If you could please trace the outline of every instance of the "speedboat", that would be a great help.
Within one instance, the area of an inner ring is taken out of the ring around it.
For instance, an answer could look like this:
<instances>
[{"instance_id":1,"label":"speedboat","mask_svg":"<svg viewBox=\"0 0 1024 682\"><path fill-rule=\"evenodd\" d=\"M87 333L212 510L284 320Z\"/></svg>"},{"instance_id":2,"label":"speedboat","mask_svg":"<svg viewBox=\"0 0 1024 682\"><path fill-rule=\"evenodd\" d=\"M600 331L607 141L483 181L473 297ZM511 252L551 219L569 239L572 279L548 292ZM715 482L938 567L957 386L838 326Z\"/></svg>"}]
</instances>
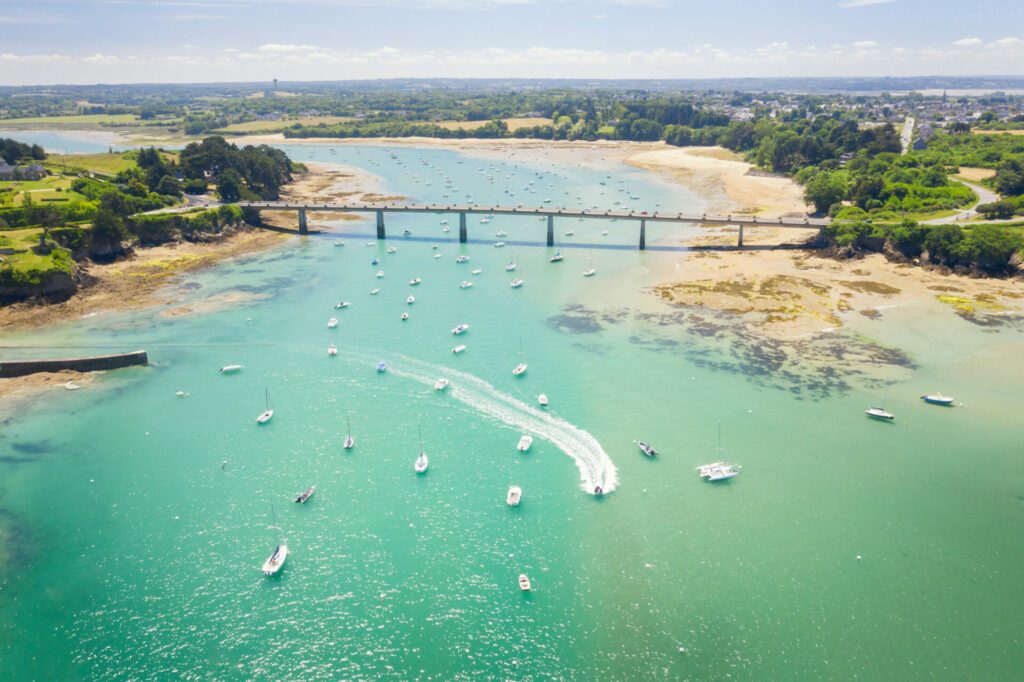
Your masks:
<instances>
[{"instance_id":1,"label":"speedboat","mask_svg":"<svg viewBox=\"0 0 1024 682\"><path fill-rule=\"evenodd\" d=\"M610 233L606 230L605 230L601 232L602 237L603 236L606 236Z\"/></svg>"},{"instance_id":2,"label":"speedboat","mask_svg":"<svg viewBox=\"0 0 1024 682\"><path fill-rule=\"evenodd\" d=\"M428 458L425 452L421 451L421 452L414 464L414 469L417 474L421 474L425 472L428 468L429 464Z\"/></svg>"},{"instance_id":3,"label":"speedboat","mask_svg":"<svg viewBox=\"0 0 1024 682\"><path fill-rule=\"evenodd\" d=\"M256 424L265 424L271 420L274 414L274 411L269 399L269 392L265 390L266 406L265 411L258 416L256 420Z\"/></svg>"},{"instance_id":4,"label":"speedboat","mask_svg":"<svg viewBox=\"0 0 1024 682\"><path fill-rule=\"evenodd\" d=\"M410 317L408 312L403 312L400 318L400 319L404 321L409 319L409 317Z\"/></svg>"},{"instance_id":5,"label":"speedboat","mask_svg":"<svg viewBox=\"0 0 1024 682\"><path fill-rule=\"evenodd\" d=\"M509 272L516 270L518 264L511 262L505 266L505 270Z\"/></svg>"},{"instance_id":6,"label":"speedboat","mask_svg":"<svg viewBox=\"0 0 1024 682\"><path fill-rule=\"evenodd\" d=\"M397 252L397 248L393 246L392 247L388 247L387 252L389 254L393 254Z\"/></svg>"},{"instance_id":7,"label":"speedboat","mask_svg":"<svg viewBox=\"0 0 1024 682\"><path fill-rule=\"evenodd\" d=\"M458 354L462 352L466 349L466 345L458 345L452 349L452 353L454 354Z\"/></svg>"},{"instance_id":8,"label":"speedboat","mask_svg":"<svg viewBox=\"0 0 1024 682\"><path fill-rule=\"evenodd\" d=\"M954 401L952 397L941 395L943 394L927 394L920 397L927 403L943 406L952 406Z\"/></svg>"},{"instance_id":9,"label":"speedboat","mask_svg":"<svg viewBox=\"0 0 1024 682\"><path fill-rule=\"evenodd\" d=\"M328 347L327 352L329 356L335 356L338 354L338 350L336 346L332 344Z\"/></svg>"},{"instance_id":10,"label":"speedboat","mask_svg":"<svg viewBox=\"0 0 1024 682\"><path fill-rule=\"evenodd\" d=\"M593 493L596 497L600 497L603 496L604 492L603 487L599 485L598 485L594 487Z\"/></svg>"},{"instance_id":11,"label":"speedboat","mask_svg":"<svg viewBox=\"0 0 1024 682\"><path fill-rule=\"evenodd\" d=\"M403 235L406 236L411 236L411 231L407 229L406 228L403 232Z\"/></svg>"},{"instance_id":12,"label":"speedboat","mask_svg":"<svg viewBox=\"0 0 1024 682\"><path fill-rule=\"evenodd\" d=\"M501 248L505 246L506 246L506 242L502 241L498 241L492 245L496 248Z\"/></svg>"},{"instance_id":13,"label":"speedboat","mask_svg":"<svg viewBox=\"0 0 1024 682\"><path fill-rule=\"evenodd\" d=\"M530 580L526 574L520 574L518 579L518 583L521 590L525 592L531 591L532 587Z\"/></svg>"},{"instance_id":14,"label":"speedboat","mask_svg":"<svg viewBox=\"0 0 1024 682\"><path fill-rule=\"evenodd\" d=\"M456 257L455 262L458 263L464 263L469 261L470 257L467 255L460 255Z\"/></svg>"},{"instance_id":15,"label":"speedboat","mask_svg":"<svg viewBox=\"0 0 1024 682\"><path fill-rule=\"evenodd\" d=\"M511 289L512 288L519 288L523 286L524 282L524 280L520 278L518 278L513 280L510 284Z\"/></svg>"},{"instance_id":16,"label":"speedboat","mask_svg":"<svg viewBox=\"0 0 1024 682\"><path fill-rule=\"evenodd\" d=\"M649 457L655 457L658 453L655 449L651 444L640 441L633 441L645 455Z\"/></svg>"},{"instance_id":17,"label":"speedboat","mask_svg":"<svg viewBox=\"0 0 1024 682\"><path fill-rule=\"evenodd\" d=\"M736 476L740 471L740 467L724 462L715 462L697 467L699 476L710 482L725 480Z\"/></svg>"},{"instance_id":18,"label":"speedboat","mask_svg":"<svg viewBox=\"0 0 1024 682\"><path fill-rule=\"evenodd\" d=\"M481 269L475 269L471 271L471 274L475 276L478 275L479 275L484 271Z\"/></svg>"},{"instance_id":19,"label":"speedboat","mask_svg":"<svg viewBox=\"0 0 1024 682\"><path fill-rule=\"evenodd\" d=\"M550 263L555 263L560 262L564 260L564 255L563 256L558 250L549 260Z\"/></svg>"},{"instance_id":20,"label":"speedboat","mask_svg":"<svg viewBox=\"0 0 1024 682\"><path fill-rule=\"evenodd\" d=\"M371 260L371 265L378 265L379 263L379 259L375 258Z\"/></svg>"},{"instance_id":21,"label":"speedboat","mask_svg":"<svg viewBox=\"0 0 1024 682\"><path fill-rule=\"evenodd\" d=\"M470 281L462 281L459 286L462 289L466 289L470 288L474 286L474 283Z\"/></svg>"},{"instance_id":22,"label":"speedboat","mask_svg":"<svg viewBox=\"0 0 1024 682\"><path fill-rule=\"evenodd\" d=\"M442 254L440 253L436 253L432 256L436 259L438 259L442 257Z\"/></svg>"},{"instance_id":23,"label":"speedboat","mask_svg":"<svg viewBox=\"0 0 1024 682\"><path fill-rule=\"evenodd\" d=\"M283 543L277 546L272 554L263 564L262 569L265 576L271 576L277 574L283 566L288 556L288 549L287 544Z\"/></svg>"},{"instance_id":24,"label":"speedboat","mask_svg":"<svg viewBox=\"0 0 1024 682\"><path fill-rule=\"evenodd\" d=\"M350 304L350 302L346 301L341 301L334 306L335 309L340 309L347 308Z\"/></svg>"},{"instance_id":25,"label":"speedboat","mask_svg":"<svg viewBox=\"0 0 1024 682\"><path fill-rule=\"evenodd\" d=\"M595 275L597 270L593 268L589 268L583 272L583 276L586 277L591 277Z\"/></svg>"},{"instance_id":26,"label":"speedboat","mask_svg":"<svg viewBox=\"0 0 1024 682\"><path fill-rule=\"evenodd\" d=\"M434 389L437 391L443 391L448 387L450 383L448 379L444 378L439 378L434 385Z\"/></svg>"},{"instance_id":27,"label":"speedboat","mask_svg":"<svg viewBox=\"0 0 1024 682\"><path fill-rule=\"evenodd\" d=\"M533 440L532 436L525 434L519 439L517 446L517 450L521 452L527 452L530 448L532 446Z\"/></svg>"},{"instance_id":28,"label":"speedboat","mask_svg":"<svg viewBox=\"0 0 1024 682\"><path fill-rule=\"evenodd\" d=\"M460 335L469 329L469 324L460 324L451 330L453 335Z\"/></svg>"},{"instance_id":29,"label":"speedboat","mask_svg":"<svg viewBox=\"0 0 1024 682\"><path fill-rule=\"evenodd\" d=\"M409 281L409 285L412 286L416 286L420 284L422 280L419 278L414 278Z\"/></svg>"},{"instance_id":30,"label":"speedboat","mask_svg":"<svg viewBox=\"0 0 1024 682\"><path fill-rule=\"evenodd\" d=\"M503 238L507 236L507 232L501 230L496 233L496 237L501 238Z\"/></svg>"},{"instance_id":31,"label":"speedboat","mask_svg":"<svg viewBox=\"0 0 1024 682\"><path fill-rule=\"evenodd\" d=\"M565 236L570 237L574 235L574 231L571 230L564 232Z\"/></svg>"},{"instance_id":32,"label":"speedboat","mask_svg":"<svg viewBox=\"0 0 1024 682\"><path fill-rule=\"evenodd\" d=\"M446 226L447 227L444 227L442 231L445 233L449 233L450 232L450 228Z\"/></svg>"},{"instance_id":33,"label":"speedboat","mask_svg":"<svg viewBox=\"0 0 1024 682\"><path fill-rule=\"evenodd\" d=\"M506 501L509 506L515 507L520 505L522 494L522 489L518 486L512 485L508 491Z\"/></svg>"},{"instance_id":34,"label":"speedboat","mask_svg":"<svg viewBox=\"0 0 1024 682\"><path fill-rule=\"evenodd\" d=\"M414 303L416 299L413 295L409 295L406 300L407 304L411 304L410 305Z\"/></svg>"},{"instance_id":35,"label":"speedboat","mask_svg":"<svg viewBox=\"0 0 1024 682\"><path fill-rule=\"evenodd\" d=\"M371 296L372 295L376 295L379 294L380 290L379 288L375 288L370 291Z\"/></svg>"},{"instance_id":36,"label":"speedboat","mask_svg":"<svg viewBox=\"0 0 1024 682\"><path fill-rule=\"evenodd\" d=\"M547 407L549 405L549 401L547 395L542 393L538 395L537 400L539 405L543 407Z\"/></svg>"},{"instance_id":37,"label":"speedboat","mask_svg":"<svg viewBox=\"0 0 1024 682\"><path fill-rule=\"evenodd\" d=\"M327 327L331 329L335 328L338 324L338 322L337 318L330 318L327 324Z\"/></svg>"},{"instance_id":38,"label":"speedboat","mask_svg":"<svg viewBox=\"0 0 1024 682\"><path fill-rule=\"evenodd\" d=\"M226 374L236 373L242 370L244 366L240 364L230 364L232 365L227 365L220 368L219 372Z\"/></svg>"},{"instance_id":39,"label":"speedboat","mask_svg":"<svg viewBox=\"0 0 1024 682\"><path fill-rule=\"evenodd\" d=\"M879 407L870 407L864 412L869 416L873 418L888 421L894 421L894 415Z\"/></svg>"},{"instance_id":40,"label":"speedboat","mask_svg":"<svg viewBox=\"0 0 1024 682\"><path fill-rule=\"evenodd\" d=\"M387 366L386 362L382 361L380 361L376 366L376 370L379 374L380 373L386 372L387 368Z\"/></svg>"},{"instance_id":41,"label":"speedboat","mask_svg":"<svg viewBox=\"0 0 1024 682\"><path fill-rule=\"evenodd\" d=\"M315 486L311 486L298 496L295 500L296 503L303 504L309 500L313 496L315 492Z\"/></svg>"},{"instance_id":42,"label":"speedboat","mask_svg":"<svg viewBox=\"0 0 1024 682\"><path fill-rule=\"evenodd\" d=\"M384 276L384 272L385 271L381 270L376 273L376 278L383 278Z\"/></svg>"},{"instance_id":43,"label":"speedboat","mask_svg":"<svg viewBox=\"0 0 1024 682\"><path fill-rule=\"evenodd\" d=\"M513 376L519 376L523 374L527 371L527 363L519 363L512 371Z\"/></svg>"}]
</instances>

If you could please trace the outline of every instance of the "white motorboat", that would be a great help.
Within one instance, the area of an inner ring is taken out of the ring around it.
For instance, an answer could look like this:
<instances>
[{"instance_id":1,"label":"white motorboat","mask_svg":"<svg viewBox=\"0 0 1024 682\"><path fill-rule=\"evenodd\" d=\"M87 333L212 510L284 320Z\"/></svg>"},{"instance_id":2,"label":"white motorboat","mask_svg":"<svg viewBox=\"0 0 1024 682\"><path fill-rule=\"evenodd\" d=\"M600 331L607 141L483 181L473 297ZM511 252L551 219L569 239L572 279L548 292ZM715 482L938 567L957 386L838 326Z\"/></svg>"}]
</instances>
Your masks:
<instances>
[{"instance_id":1,"label":"white motorboat","mask_svg":"<svg viewBox=\"0 0 1024 682\"><path fill-rule=\"evenodd\" d=\"M372 295L376 295L379 294L380 290L380 288L375 288L370 291L371 296Z\"/></svg>"},{"instance_id":2,"label":"white motorboat","mask_svg":"<svg viewBox=\"0 0 1024 682\"><path fill-rule=\"evenodd\" d=\"M467 255L460 255L455 258L455 262L458 263L464 263L469 261L470 257Z\"/></svg>"},{"instance_id":3,"label":"white motorboat","mask_svg":"<svg viewBox=\"0 0 1024 682\"><path fill-rule=\"evenodd\" d=\"M460 335L469 329L469 324L460 324L451 330L453 335Z\"/></svg>"},{"instance_id":4,"label":"white motorboat","mask_svg":"<svg viewBox=\"0 0 1024 682\"><path fill-rule=\"evenodd\" d=\"M443 391L449 386L450 382L447 378L439 378L434 385L434 389L437 391Z\"/></svg>"},{"instance_id":5,"label":"white motorboat","mask_svg":"<svg viewBox=\"0 0 1024 682\"><path fill-rule=\"evenodd\" d=\"M530 580L526 574L520 574L518 580L519 587L522 591L527 592L532 590L532 586Z\"/></svg>"},{"instance_id":6,"label":"white motorboat","mask_svg":"<svg viewBox=\"0 0 1024 682\"><path fill-rule=\"evenodd\" d=\"M878 407L870 407L864 412L869 416L876 419L888 421L894 421L894 415L888 412L884 408Z\"/></svg>"},{"instance_id":7,"label":"white motorboat","mask_svg":"<svg viewBox=\"0 0 1024 682\"><path fill-rule=\"evenodd\" d=\"M565 236L570 237L574 235L574 231L570 230L564 233Z\"/></svg>"},{"instance_id":8,"label":"white motorboat","mask_svg":"<svg viewBox=\"0 0 1024 682\"><path fill-rule=\"evenodd\" d=\"M454 354L458 354L462 352L466 349L466 345L458 345L452 349L452 353Z\"/></svg>"},{"instance_id":9,"label":"white motorboat","mask_svg":"<svg viewBox=\"0 0 1024 682\"><path fill-rule=\"evenodd\" d=\"M513 271L517 269L517 264L513 262L509 262L505 267L505 270L509 272Z\"/></svg>"},{"instance_id":10,"label":"white motorboat","mask_svg":"<svg viewBox=\"0 0 1024 682\"><path fill-rule=\"evenodd\" d=\"M519 376L523 374L527 371L527 367L528 367L526 363L520 363L513 369L512 374L515 376Z\"/></svg>"},{"instance_id":11,"label":"white motorboat","mask_svg":"<svg viewBox=\"0 0 1024 682\"><path fill-rule=\"evenodd\" d=\"M226 374L236 373L240 371L244 368L244 365L238 364L230 364L232 365L227 365L220 368L219 372Z\"/></svg>"},{"instance_id":12,"label":"white motorboat","mask_svg":"<svg viewBox=\"0 0 1024 682\"><path fill-rule=\"evenodd\" d=\"M697 467L699 476L710 482L725 480L736 476L740 471L740 467L724 462L715 462Z\"/></svg>"},{"instance_id":13,"label":"white motorboat","mask_svg":"<svg viewBox=\"0 0 1024 682\"><path fill-rule=\"evenodd\" d=\"M182 390L175 391L175 395L180 398L186 397L190 394Z\"/></svg>"},{"instance_id":14,"label":"white motorboat","mask_svg":"<svg viewBox=\"0 0 1024 682\"><path fill-rule=\"evenodd\" d=\"M518 278L513 280L510 284L510 288L516 289L522 287L525 281L521 278Z\"/></svg>"},{"instance_id":15,"label":"white motorboat","mask_svg":"<svg viewBox=\"0 0 1024 682\"><path fill-rule=\"evenodd\" d=\"M543 393L538 395L537 400L539 405L546 408L549 404L549 400L546 394Z\"/></svg>"},{"instance_id":16,"label":"white motorboat","mask_svg":"<svg viewBox=\"0 0 1024 682\"><path fill-rule=\"evenodd\" d=\"M443 254L439 253L435 253L434 255L433 253L433 258L437 259L441 258Z\"/></svg>"},{"instance_id":17,"label":"white motorboat","mask_svg":"<svg viewBox=\"0 0 1024 682\"><path fill-rule=\"evenodd\" d=\"M940 394L927 394L920 397L927 403L942 406L952 406L955 400L951 397Z\"/></svg>"},{"instance_id":18,"label":"white motorboat","mask_svg":"<svg viewBox=\"0 0 1024 682\"><path fill-rule=\"evenodd\" d=\"M397 252L397 248L393 246L392 247L388 247L387 252L389 254L393 254Z\"/></svg>"},{"instance_id":19,"label":"white motorboat","mask_svg":"<svg viewBox=\"0 0 1024 682\"><path fill-rule=\"evenodd\" d=\"M352 449L354 447L355 443L354 437L352 436L351 429L350 419L347 418L348 432L343 442L343 449L348 450Z\"/></svg>"},{"instance_id":20,"label":"white motorboat","mask_svg":"<svg viewBox=\"0 0 1024 682\"><path fill-rule=\"evenodd\" d=\"M596 273L596 269L591 268L584 271L583 274L584 277L591 277L595 275Z\"/></svg>"},{"instance_id":21,"label":"white motorboat","mask_svg":"<svg viewBox=\"0 0 1024 682\"><path fill-rule=\"evenodd\" d=\"M333 317L328 320L327 327L331 329L337 327L338 323L338 322L337 318L333 318Z\"/></svg>"},{"instance_id":22,"label":"white motorboat","mask_svg":"<svg viewBox=\"0 0 1024 682\"><path fill-rule=\"evenodd\" d=\"M415 296L411 295L409 295L406 300L407 304L411 305L416 301Z\"/></svg>"},{"instance_id":23,"label":"white motorboat","mask_svg":"<svg viewBox=\"0 0 1024 682\"><path fill-rule=\"evenodd\" d=\"M387 368L387 365L385 361L380 361L376 366L376 370L378 373L382 373L386 372Z\"/></svg>"},{"instance_id":24,"label":"white motorboat","mask_svg":"<svg viewBox=\"0 0 1024 682\"><path fill-rule=\"evenodd\" d=\"M382 270L380 270L375 274L376 278L383 278L384 276L384 271Z\"/></svg>"},{"instance_id":25,"label":"white motorboat","mask_svg":"<svg viewBox=\"0 0 1024 682\"><path fill-rule=\"evenodd\" d=\"M338 350L336 346L332 344L328 347L327 352L329 356L337 356L338 352Z\"/></svg>"},{"instance_id":26,"label":"white motorboat","mask_svg":"<svg viewBox=\"0 0 1024 682\"><path fill-rule=\"evenodd\" d=\"M533 441L533 437L524 433L519 440L517 446L517 450L521 452L527 452L531 448Z\"/></svg>"},{"instance_id":27,"label":"white motorboat","mask_svg":"<svg viewBox=\"0 0 1024 682\"><path fill-rule=\"evenodd\" d=\"M309 486L303 493L299 494L295 500L296 503L303 504L309 500L313 496L315 492L315 486Z\"/></svg>"},{"instance_id":28,"label":"white motorboat","mask_svg":"<svg viewBox=\"0 0 1024 682\"><path fill-rule=\"evenodd\" d=\"M471 274L475 276L478 275L479 275L484 271L481 269L475 269L471 271Z\"/></svg>"},{"instance_id":29,"label":"white motorboat","mask_svg":"<svg viewBox=\"0 0 1024 682\"><path fill-rule=\"evenodd\" d=\"M409 319L410 317L408 312L403 312L400 318L403 322Z\"/></svg>"},{"instance_id":30,"label":"white motorboat","mask_svg":"<svg viewBox=\"0 0 1024 682\"><path fill-rule=\"evenodd\" d=\"M649 457L654 457L658 455L658 453L654 447L650 444L642 441L633 441L639 448L643 454Z\"/></svg>"},{"instance_id":31,"label":"white motorboat","mask_svg":"<svg viewBox=\"0 0 1024 682\"><path fill-rule=\"evenodd\" d=\"M492 245L496 248L501 248L506 246L506 242L502 241L498 241Z\"/></svg>"},{"instance_id":32,"label":"white motorboat","mask_svg":"<svg viewBox=\"0 0 1024 682\"><path fill-rule=\"evenodd\" d=\"M277 574L283 567L289 552L287 544L282 543L277 546L271 555L264 563L262 567L262 571L265 576L272 576Z\"/></svg>"},{"instance_id":33,"label":"white motorboat","mask_svg":"<svg viewBox=\"0 0 1024 682\"><path fill-rule=\"evenodd\" d=\"M462 289L466 289L470 288L474 286L474 283L470 281L462 281L459 286Z\"/></svg>"},{"instance_id":34,"label":"white motorboat","mask_svg":"<svg viewBox=\"0 0 1024 682\"><path fill-rule=\"evenodd\" d=\"M512 485L508 491L506 501L509 506L516 507L520 505L522 494L522 489L518 486Z\"/></svg>"},{"instance_id":35,"label":"white motorboat","mask_svg":"<svg viewBox=\"0 0 1024 682\"><path fill-rule=\"evenodd\" d=\"M346 308L350 306L350 302L346 301L341 301L334 306L335 309L342 309Z\"/></svg>"},{"instance_id":36,"label":"white motorboat","mask_svg":"<svg viewBox=\"0 0 1024 682\"><path fill-rule=\"evenodd\" d=\"M606 230L605 230L601 232L602 237L603 236L606 236L610 233Z\"/></svg>"},{"instance_id":37,"label":"white motorboat","mask_svg":"<svg viewBox=\"0 0 1024 682\"><path fill-rule=\"evenodd\" d=\"M416 286L420 284L422 280L420 279L422 278L414 278L409 281L409 286Z\"/></svg>"},{"instance_id":38,"label":"white motorboat","mask_svg":"<svg viewBox=\"0 0 1024 682\"><path fill-rule=\"evenodd\" d=\"M264 424L268 422L272 419L274 412L269 397L269 391L265 389L266 409L256 419L256 424Z\"/></svg>"}]
</instances>

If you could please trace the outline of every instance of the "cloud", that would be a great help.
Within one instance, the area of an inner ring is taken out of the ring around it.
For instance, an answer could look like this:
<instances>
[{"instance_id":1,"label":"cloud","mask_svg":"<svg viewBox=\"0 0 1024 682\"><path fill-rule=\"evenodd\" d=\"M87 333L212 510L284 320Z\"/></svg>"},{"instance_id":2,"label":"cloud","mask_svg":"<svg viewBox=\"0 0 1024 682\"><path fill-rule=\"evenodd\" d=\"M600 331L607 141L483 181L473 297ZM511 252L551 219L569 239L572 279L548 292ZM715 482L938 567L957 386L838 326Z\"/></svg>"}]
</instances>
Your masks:
<instances>
[{"instance_id":1,"label":"cloud","mask_svg":"<svg viewBox=\"0 0 1024 682\"><path fill-rule=\"evenodd\" d=\"M280 44L273 43L260 46L258 50L262 52L275 53L290 53L313 52L322 49L315 46L300 44Z\"/></svg>"},{"instance_id":2,"label":"cloud","mask_svg":"<svg viewBox=\"0 0 1024 682\"><path fill-rule=\"evenodd\" d=\"M974 46L982 44L982 40L978 38L963 38L953 42L953 45L965 47L970 46Z\"/></svg>"},{"instance_id":3,"label":"cloud","mask_svg":"<svg viewBox=\"0 0 1024 682\"><path fill-rule=\"evenodd\" d=\"M986 47L993 48L1000 48L1015 47L1024 44L1024 41L1016 37L1006 37L991 42L986 45Z\"/></svg>"},{"instance_id":4,"label":"cloud","mask_svg":"<svg viewBox=\"0 0 1024 682\"><path fill-rule=\"evenodd\" d=\"M898 0L844 0L838 3L838 6L844 8L852 8L892 3Z\"/></svg>"},{"instance_id":5,"label":"cloud","mask_svg":"<svg viewBox=\"0 0 1024 682\"><path fill-rule=\"evenodd\" d=\"M854 47L860 49L867 49L877 47L880 45L876 42L871 40L865 40L863 41L855 41L853 44Z\"/></svg>"}]
</instances>

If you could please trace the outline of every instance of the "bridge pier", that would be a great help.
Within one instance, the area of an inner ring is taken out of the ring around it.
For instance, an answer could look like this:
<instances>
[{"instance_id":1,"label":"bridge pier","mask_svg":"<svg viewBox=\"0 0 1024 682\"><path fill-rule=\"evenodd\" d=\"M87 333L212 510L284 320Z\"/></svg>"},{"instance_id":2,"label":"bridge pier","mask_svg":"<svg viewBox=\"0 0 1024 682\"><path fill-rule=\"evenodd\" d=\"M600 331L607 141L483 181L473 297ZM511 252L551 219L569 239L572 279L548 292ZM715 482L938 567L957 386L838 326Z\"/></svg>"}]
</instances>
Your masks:
<instances>
[{"instance_id":1,"label":"bridge pier","mask_svg":"<svg viewBox=\"0 0 1024 682\"><path fill-rule=\"evenodd\" d=\"M384 217L384 212L381 210L376 210L376 230L378 239L386 239Z\"/></svg>"},{"instance_id":2,"label":"bridge pier","mask_svg":"<svg viewBox=\"0 0 1024 682\"><path fill-rule=\"evenodd\" d=\"M308 234L308 225L306 209L300 208L298 211L298 224L299 234Z\"/></svg>"},{"instance_id":3,"label":"bridge pier","mask_svg":"<svg viewBox=\"0 0 1024 682\"><path fill-rule=\"evenodd\" d=\"M639 249L644 251L646 248L646 220L641 219L640 224Z\"/></svg>"},{"instance_id":4,"label":"bridge pier","mask_svg":"<svg viewBox=\"0 0 1024 682\"><path fill-rule=\"evenodd\" d=\"M548 214L547 219L547 231L546 244L550 247L554 245L554 233L553 216Z\"/></svg>"},{"instance_id":5,"label":"bridge pier","mask_svg":"<svg viewBox=\"0 0 1024 682\"><path fill-rule=\"evenodd\" d=\"M744 226L741 222L738 227L738 245L737 243L738 248L743 248Z\"/></svg>"},{"instance_id":6,"label":"bridge pier","mask_svg":"<svg viewBox=\"0 0 1024 682\"><path fill-rule=\"evenodd\" d=\"M459 214L459 243L466 243L468 237L467 233L467 229L466 214L463 212Z\"/></svg>"}]
</instances>

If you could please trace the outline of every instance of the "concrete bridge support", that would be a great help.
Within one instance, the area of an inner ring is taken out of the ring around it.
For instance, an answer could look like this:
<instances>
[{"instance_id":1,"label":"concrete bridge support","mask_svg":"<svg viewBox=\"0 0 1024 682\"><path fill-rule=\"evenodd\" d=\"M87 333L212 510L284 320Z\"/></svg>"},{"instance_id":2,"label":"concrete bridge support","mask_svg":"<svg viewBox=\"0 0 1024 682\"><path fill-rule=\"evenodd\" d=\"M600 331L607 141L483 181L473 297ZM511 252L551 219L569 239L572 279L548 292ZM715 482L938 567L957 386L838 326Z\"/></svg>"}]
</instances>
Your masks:
<instances>
[{"instance_id":1,"label":"concrete bridge support","mask_svg":"<svg viewBox=\"0 0 1024 682\"><path fill-rule=\"evenodd\" d=\"M300 234L308 234L308 223L306 210L303 208L298 209L298 226Z\"/></svg>"},{"instance_id":2,"label":"concrete bridge support","mask_svg":"<svg viewBox=\"0 0 1024 682\"><path fill-rule=\"evenodd\" d=\"M639 247L640 250L646 250L646 220L641 219L640 224Z\"/></svg>"},{"instance_id":3,"label":"concrete bridge support","mask_svg":"<svg viewBox=\"0 0 1024 682\"><path fill-rule=\"evenodd\" d=\"M739 249L743 247L744 230L744 226L741 222L738 227L738 241L737 245Z\"/></svg>"},{"instance_id":4,"label":"concrete bridge support","mask_svg":"<svg viewBox=\"0 0 1024 682\"><path fill-rule=\"evenodd\" d=\"M459 243L466 243L468 237L467 230L466 213L459 213Z\"/></svg>"},{"instance_id":5,"label":"concrete bridge support","mask_svg":"<svg viewBox=\"0 0 1024 682\"><path fill-rule=\"evenodd\" d=\"M547 219L547 232L546 243L549 247L554 245L554 231L553 216L548 214Z\"/></svg>"},{"instance_id":6,"label":"concrete bridge support","mask_svg":"<svg viewBox=\"0 0 1024 682\"><path fill-rule=\"evenodd\" d=\"M386 237L384 218L384 212L381 210L376 210L376 230L378 239L385 239Z\"/></svg>"}]
</instances>

